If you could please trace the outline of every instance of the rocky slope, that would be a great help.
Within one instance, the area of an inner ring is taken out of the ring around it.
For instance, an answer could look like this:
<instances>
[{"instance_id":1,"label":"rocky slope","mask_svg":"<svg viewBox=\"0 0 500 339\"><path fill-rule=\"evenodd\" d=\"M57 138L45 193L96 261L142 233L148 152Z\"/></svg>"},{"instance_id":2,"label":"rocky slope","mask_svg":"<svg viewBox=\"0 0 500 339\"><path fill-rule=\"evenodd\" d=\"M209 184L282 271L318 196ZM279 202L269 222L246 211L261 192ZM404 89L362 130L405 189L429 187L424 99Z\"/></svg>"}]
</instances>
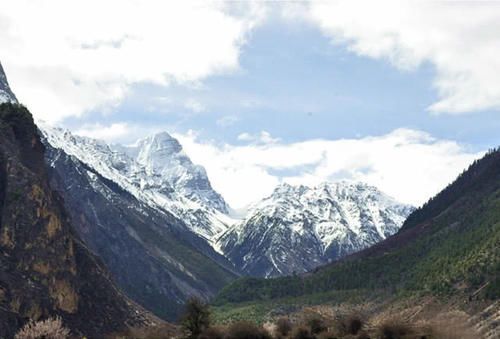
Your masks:
<instances>
[{"instance_id":1,"label":"rocky slope","mask_svg":"<svg viewBox=\"0 0 500 339\"><path fill-rule=\"evenodd\" d=\"M313 188L283 184L277 187L272 195L253 206L244 221L234 226L220 238L218 244L221 249L236 266L241 268L250 275L269 277L306 272L316 267L363 249L380 241L397 232L408 215L413 211L413 207L398 203L375 188L361 183L338 182L336 183L325 183Z\"/></svg>"},{"instance_id":2,"label":"rocky slope","mask_svg":"<svg viewBox=\"0 0 500 339\"><path fill-rule=\"evenodd\" d=\"M44 160L44 149L28 109L16 104L4 103L0 105L0 337L10 337L29 318L37 319L57 315L61 316L66 326L70 327L74 334L84 334L90 337L101 337L106 333L123 330L128 325L142 325L146 320L147 314L126 299L114 286L102 262L89 251L74 229L61 197L50 188Z\"/></svg>"}]
</instances>

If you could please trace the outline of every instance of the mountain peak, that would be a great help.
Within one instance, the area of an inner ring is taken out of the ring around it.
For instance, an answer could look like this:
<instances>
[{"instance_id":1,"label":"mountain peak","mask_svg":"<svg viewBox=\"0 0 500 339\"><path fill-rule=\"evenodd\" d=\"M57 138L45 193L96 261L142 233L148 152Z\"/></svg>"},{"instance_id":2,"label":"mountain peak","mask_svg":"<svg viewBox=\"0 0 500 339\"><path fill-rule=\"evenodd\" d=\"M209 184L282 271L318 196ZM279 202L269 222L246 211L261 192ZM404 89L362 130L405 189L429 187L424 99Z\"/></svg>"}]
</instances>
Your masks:
<instances>
[{"instance_id":1,"label":"mountain peak","mask_svg":"<svg viewBox=\"0 0 500 339\"><path fill-rule=\"evenodd\" d=\"M283 183L277 186L271 195L251 207L247 216L242 222L233 226L218 242L221 248L237 267L242 267L248 274L268 277L303 272L367 247L382 240L398 231L407 215L413 211L413 207L399 203L376 188L360 182L340 181L336 182L324 182L313 187Z\"/></svg>"},{"instance_id":2,"label":"mountain peak","mask_svg":"<svg viewBox=\"0 0 500 339\"><path fill-rule=\"evenodd\" d=\"M113 181L143 202L161 210L166 210L185 221L194 232L211 241L219 234L225 231L229 224L233 222L228 216L228 206L222 197L212 188L206 172L203 167L195 165L185 153L177 140L165 132L155 134L141 140L130 146L124 146L116 144L110 145L103 141L72 135L69 131L42 125L40 127L48 142L52 147L62 149L68 154L75 157L98 172L107 179Z\"/></svg>"},{"instance_id":3,"label":"mountain peak","mask_svg":"<svg viewBox=\"0 0 500 339\"><path fill-rule=\"evenodd\" d=\"M182 147L178 140L173 137L167 132L160 132L149 136L145 138L138 141L138 145L151 145L156 150L167 150L171 153L178 153L183 151Z\"/></svg>"},{"instance_id":4,"label":"mountain peak","mask_svg":"<svg viewBox=\"0 0 500 339\"><path fill-rule=\"evenodd\" d=\"M0 103L9 102L14 103L18 103L18 101L15 95L10 88L6 75L0 62Z\"/></svg>"}]
</instances>

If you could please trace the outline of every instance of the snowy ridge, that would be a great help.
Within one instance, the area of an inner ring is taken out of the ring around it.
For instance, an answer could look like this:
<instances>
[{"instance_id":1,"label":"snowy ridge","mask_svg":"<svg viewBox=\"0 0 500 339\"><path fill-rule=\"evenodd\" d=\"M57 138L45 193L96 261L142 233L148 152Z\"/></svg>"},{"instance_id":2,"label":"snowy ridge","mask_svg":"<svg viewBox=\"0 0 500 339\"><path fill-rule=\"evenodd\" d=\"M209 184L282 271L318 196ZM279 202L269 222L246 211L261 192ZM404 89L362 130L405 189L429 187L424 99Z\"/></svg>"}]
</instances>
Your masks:
<instances>
[{"instance_id":1,"label":"snowy ridge","mask_svg":"<svg viewBox=\"0 0 500 339\"><path fill-rule=\"evenodd\" d=\"M91 167L104 177L118 184L124 189L149 206L159 210L166 210L184 221L191 230L204 238L211 244L234 222L227 214L227 205L220 195L212 189L204 169L193 164L185 154L177 140L165 133L160 133L140 141L133 146L109 145L103 141L75 135L64 129L47 126L42 123L39 127L49 143L55 148L59 148Z\"/></svg>"},{"instance_id":2,"label":"snowy ridge","mask_svg":"<svg viewBox=\"0 0 500 339\"><path fill-rule=\"evenodd\" d=\"M283 185L278 186L271 195L251 207L245 220L235 225L219 239L218 245L235 264L251 274L269 277L297 272L304 272L320 265L360 250L384 239L398 231L406 218L414 208L397 202L374 187L361 183L342 181L333 183L324 183L315 187Z\"/></svg>"},{"instance_id":3,"label":"snowy ridge","mask_svg":"<svg viewBox=\"0 0 500 339\"><path fill-rule=\"evenodd\" d=\"M13 92L12 92L8 83L6 75L0 62L0 104L3 103L9 102L14 103L18 103L17 99Z\"/></svg>"}]
</instances>

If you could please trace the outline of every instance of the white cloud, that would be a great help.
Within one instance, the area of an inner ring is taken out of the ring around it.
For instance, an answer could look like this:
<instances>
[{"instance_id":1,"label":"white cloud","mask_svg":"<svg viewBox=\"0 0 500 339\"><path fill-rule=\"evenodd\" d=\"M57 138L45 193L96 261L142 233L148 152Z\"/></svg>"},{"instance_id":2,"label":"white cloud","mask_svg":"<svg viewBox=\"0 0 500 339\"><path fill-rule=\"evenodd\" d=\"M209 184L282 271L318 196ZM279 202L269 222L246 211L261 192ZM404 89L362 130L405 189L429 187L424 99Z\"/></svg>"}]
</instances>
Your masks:
<instances>
[{"instance_id":1,"label":"white cloud","mask_svg":"<svg viewBox=\"0 0 500 339\"><path fill-rule=\"evenodd\" d=\"M198 113L202 112L206 110L206 107L201 103L195 99L188 99L185 104L184 106L188 109L196 113Z\"/></svg>"},{"instance_id":2,"label":"white cloud","mask_svg":"<svg viewBox=\"0 0 500 339\"><path fill-rule=\"evenodd\" d=\"M130 144L147 135L151 135L159 132L171 130L171 126L163 125L158 125L150 126L137 124L133 124L125 122L117 122L109 125L104 125L99 123L85 124L81 127L73 131L74 134L102 140L113 143Z\"/></svg>"},{"instance_id":3,"label":"white cloud","mask_svg":"<svg viewBox=\"0 0 500 339\"><path fill-rule=\"evenodd\" d=\"M245 4L246 10L233 14L226 3L214 1L171 1L153 0L145 2L130 0L43 1L18 0L2 2L0 12L0 57L12 86L20 101L28 105L38 118L52 123L68 116L79 116L88 110L116 105L126 94L131 83L148 82L165 85L172 81L187 84L193 84L210 75L239 69L238 61L241 47L245 42L247 35L264 15L263 6L251 3Z\"/></svg>"},{"instance_id":4,"label":"white cloud","mask_svg":"<svg viewBox=\"0 0 500 339\"><path fill-rule=\"evenodd\" d=\"M128 124L124 123L114 123L108 126L104 126L100 124L93 124L91 125L87 124L83 126L79 129L73 132L74 134L88 137L98 139L110 141L119 139L125 136L130 132L130 128Z\"/></svg>"},{"instance_id":5,"label":"white cloud","mask_svg":"<svg viewBox=\"0 0 500 339\"><path fill-rule=\"evenodd\" d=\"M411 70L426 62L432 63L437 71L434 83L440 99L429 107L431 112L454 113L461 113L489 109L500 109L500 30L500 3L492 1L418 1L396 0L392 1L312 1L300 12L295 10L286 12L289 18L296 20L300 13L319 25L323 32L335 43L347 44L350 50L360 55L380 59L387 59L396 66L402 69Z\"/></svg>"},{"instance_id":6,"label":"white cloud","mask_svg":"<svg viewBox=\"0 0 500 339\"><path fill-rule=\"evenodd\" d=\"M283 181L295 184L315 185L323 181L344 179L359 180L378 187L385 192L403 202L419 205L437 193L453 180L469 164L482 154L469 152L457 142L448 140L437 140L425 132L407 129L398 129L386 135L356 139L326 140L319 139L290 144L275 143L269 144L250 144L242 146L228 145L217 145L211 142L200 142L197 134L176 135L193 161L205 167L215 189L219 191L233 208L241 208L271 193L275 186Z\"/></svg>"},{"instance_id":7,"label":"white cloud","mask_svg":"<svg viewBox=\"0 0 500 339\"><path fill-rule=\"evenodd\" d=\"M216 123L218 126L225 127L230 126L237 122L239 120L237 116L235 115L227 115L217 120Z\"/></svg>"},{"instance_id":8,"label":"white cloud","mask_svg":"<svg viewBox=\"0 0 500 339\"><path fill-rule=\"evenodd\" d=\"M269 132L265 131L262 131L258 134L252 134L254 135L245 132L238 135L237 139L241 141L246 141L257 144L271 144L279 142L281 140L278 138L273 138Z\"/></svg>"}]
</instances>

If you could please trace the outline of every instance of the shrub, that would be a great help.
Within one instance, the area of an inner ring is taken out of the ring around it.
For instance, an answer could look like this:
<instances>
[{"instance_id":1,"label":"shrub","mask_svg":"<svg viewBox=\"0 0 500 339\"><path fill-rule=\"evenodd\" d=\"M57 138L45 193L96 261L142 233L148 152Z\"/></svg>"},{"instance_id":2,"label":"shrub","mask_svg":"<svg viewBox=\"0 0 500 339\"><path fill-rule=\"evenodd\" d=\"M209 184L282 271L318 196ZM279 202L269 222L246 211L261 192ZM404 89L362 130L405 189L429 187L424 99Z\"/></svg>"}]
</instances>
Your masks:
<instances>
[{"instance_id":1,"label":"shrub","mask_svg":"<svg viewBox=\"0 0 500 339\"><path fill-rule=\"evenodd\" d=\"M311 333L309 329L305 327L298 327L294 329L294 330L291 337L294 339L315 339L315 336L312 334Z\"/></svg>"},{"instance_id":2,"label":"shrub","mask_svg":"<svg viewBox=\"0 0 500 339\"><path fill-rule=\"evenodd\" d=\"M407 322L397 319L393 319L384 322L378 327L377 334L377 338L384 339L400 339L407 338L414 332Z\"/></svg>"},{"instance_id":3,"label":"shrub","mask_svg":"<svg viewBox=\"0 0 500 339\"><path fill-rule=\"evenodd\" d=\"M223 328L219 327L209 327L201 333L198 337L198 339L224 339L225 335Z\"/></svg>"},{"instance_id":4,"label":"shrub","mask_svg":"<svg viewBox=\"0 0 500 339\"><path fill-rule=\"evenodd\" d=\"M318 339L340 339L335 333L329 332L323 332L318 335L317 336Z\"/></svg>"},{"instance_id":5,"label":"shrub","mask_svg":"<svg viewBox=\"0 0 500 339\"><path fill-rule=\"evenodd\" d=\"M276 329L278 333L279 334L286 337L290 332L292 329L292 325L289 319L284 317L279 319L278 319L276 323Z\"/></svg>"},{"instance_id":6,"label":"shrub","mask_svg":"<svg viewBox=\"0 0 500 339\"><path fill-rule=\"evenodd\" d=\"M368 333L364 331L361 331L357 334L356 339L369 339L371 338L369 334Z\"/></svg>"},{"instance_id":7,"label":"shrub","mask_svg":"<svg viewBox=\"0 0 500 339\"><path fill-rule=\"evenodd\" d=\"M181 317L181 321L180 322L183 327L191 333L190 338L197 338L199 334L210 326L210 314L208 304L196 297L191 297L186 303L184 312Z\"/></svg>"},{"instance_id":8,"label":"shrub","mask_svg":"<svg viewBox=\"0 0 500 339\"><path fill-rule=\"evenodd\" d=\"M43 321L33 322L35 321L31 320L20 330L19 330L15 336L15 339L65 339L69 337L70 331L69 329L63 327L61 317L57 317L55 318L49 318Z\"/></svg>"},{"instance_id":9,"label":"shrub","mask_svg":"<svg viewBox=\"0 0 500 339\"><path fill-rule=\"evenodd\" d=\"M232 324L229 328L226 334L225 339L272 339L271 335L265 330L263 328L259 327L254 324L250 322L245 321L241 321Z\"/></svg>"},{"instance_id":10,"label":"shrub","mask_svg":"<svg viewBox=\"0 0 500 339\"><path fill-rule=\"evenodd\" d=\"M363 327L365 323L365 321L363 317L357 314L351 314L340 318L335 321L335 328L339 335L345 335L350 334L355 335L359 333Z\"/></svg>"},{"instance_id":11,"label":"shrub","mask_svg":"<svg viewBox=\"0 0 500 339\"><path fill-rule=\"evenodd\" d=\"M306 323L309 328L311 333L314 334L318 334L327 330L327 328L323 320L324 319L322 319L318 317L312 317L308 319L307 319Z\"/></svg>"}]
</instances>

